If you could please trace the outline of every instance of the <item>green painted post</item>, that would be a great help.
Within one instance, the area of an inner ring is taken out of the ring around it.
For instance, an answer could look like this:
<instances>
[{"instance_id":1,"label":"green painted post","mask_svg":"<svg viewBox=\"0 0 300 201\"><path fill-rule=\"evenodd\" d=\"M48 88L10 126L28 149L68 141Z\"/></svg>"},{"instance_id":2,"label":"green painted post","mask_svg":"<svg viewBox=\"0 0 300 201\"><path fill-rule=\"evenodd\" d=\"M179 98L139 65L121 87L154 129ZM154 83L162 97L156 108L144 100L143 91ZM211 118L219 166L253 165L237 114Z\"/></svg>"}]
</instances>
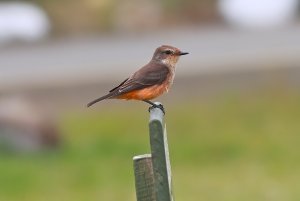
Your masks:
<instances>
[{"instance_id":1,"label":"green painted post","mask_svg":"<svg viewBox=\"0 0 300 201\"><path fill-rule=\"evenodd\" d=\"M168 144L167 140L166 131L163 125L164 124L163 119L164 113L158 108L154 108L150 110L150 120L149 124L150 134L150 143L151 147L152 161L154 177L154 187L156 195L157 201L171 201L173 200L171 188L171 171L169 157Z\"/></svg>"},{"instance_id":2,"label":"green painted post","mask_svg":"<svg viewBox=\"0 0 300 201\"><path fill-rule=\"evenodd\" d=\"M158 108L152 108L150 111L150 119L149 124L150 138L151 154L136 156L133 158L134 162L135 180L137 201L173 201L171 186L171 170L169 158L168 144L167 139L166 128L163 121L164 113Z\"/></svg>"}]
</instances>

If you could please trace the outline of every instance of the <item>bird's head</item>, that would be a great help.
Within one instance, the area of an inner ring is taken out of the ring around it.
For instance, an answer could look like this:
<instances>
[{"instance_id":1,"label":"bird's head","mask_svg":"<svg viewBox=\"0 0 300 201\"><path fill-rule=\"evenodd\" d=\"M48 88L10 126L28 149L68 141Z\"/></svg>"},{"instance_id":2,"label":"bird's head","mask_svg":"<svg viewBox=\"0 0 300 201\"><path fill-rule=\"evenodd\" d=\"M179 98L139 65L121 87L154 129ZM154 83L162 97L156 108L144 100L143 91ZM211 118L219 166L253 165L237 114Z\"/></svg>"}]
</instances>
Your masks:
<instances>
[{"instance_id":1,"label":"bird's head","mask_svg":"<svg viewBox=\"0 0 300 201\"><path fill-rule=\"evenodd\" d=\"M154 60L168 65L175 66L180 56L188 54L187 52L183 52L178 49L178 48L166 45L161 45L163 46L158 47L154 53L152 60Z\"/></svg>"}]
</instances>

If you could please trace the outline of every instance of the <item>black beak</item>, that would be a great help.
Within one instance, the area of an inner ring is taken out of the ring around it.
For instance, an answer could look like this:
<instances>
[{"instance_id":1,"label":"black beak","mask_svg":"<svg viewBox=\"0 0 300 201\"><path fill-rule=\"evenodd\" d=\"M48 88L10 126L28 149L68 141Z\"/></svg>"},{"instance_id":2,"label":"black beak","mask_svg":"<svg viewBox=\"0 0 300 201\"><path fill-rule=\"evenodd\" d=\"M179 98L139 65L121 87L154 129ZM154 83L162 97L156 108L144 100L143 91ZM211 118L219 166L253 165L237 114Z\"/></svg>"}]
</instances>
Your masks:
<instances>
[{"instance_id":1,"label":"black beak","mask_svg":"<svg viewBox=\"0 0 300 201\"><path fill-rule=\"evenodd\" d=\"M181 52L179 53L180 57L182 55L186 55L190 53L187 52Z\"/></svg>"}]
</instances>

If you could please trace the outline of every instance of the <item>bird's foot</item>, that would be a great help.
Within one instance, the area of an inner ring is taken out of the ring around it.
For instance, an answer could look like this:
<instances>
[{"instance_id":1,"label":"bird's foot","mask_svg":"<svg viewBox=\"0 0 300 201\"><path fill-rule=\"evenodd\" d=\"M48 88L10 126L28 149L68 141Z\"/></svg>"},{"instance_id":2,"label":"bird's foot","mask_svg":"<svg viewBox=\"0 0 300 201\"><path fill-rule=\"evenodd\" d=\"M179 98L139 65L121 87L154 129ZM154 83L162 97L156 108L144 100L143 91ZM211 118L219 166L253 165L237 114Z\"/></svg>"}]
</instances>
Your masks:
<instances>
[{"instance_id":1,"label":"bird's foot","mask_svg":"<svg viewBox=\"0 0 300 201\"><path fill-rule=\"evenodd\" d=\"M161 104L154 104L156 105L152 105L151 108L150 106L148 110L150 113L151 109L155 108L159 108L163 113L165 116L165 110L163 105Z\"/></svg>"}]
</instances>

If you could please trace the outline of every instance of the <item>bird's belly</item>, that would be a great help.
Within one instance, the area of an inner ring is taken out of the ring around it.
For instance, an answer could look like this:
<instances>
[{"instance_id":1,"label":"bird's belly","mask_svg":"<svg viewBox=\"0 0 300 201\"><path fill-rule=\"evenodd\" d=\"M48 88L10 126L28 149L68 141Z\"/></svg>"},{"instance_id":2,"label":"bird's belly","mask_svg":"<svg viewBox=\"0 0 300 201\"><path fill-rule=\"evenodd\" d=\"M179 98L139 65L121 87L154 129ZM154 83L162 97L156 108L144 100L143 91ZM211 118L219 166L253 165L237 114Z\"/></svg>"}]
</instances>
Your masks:
<instances>
[{"instance_id":1,"label":"bird's belly","mask_svg":"<svg viewBox=\"0 0 300 201\"><path fill-rule=\"evenodd\" d=\"M125 99L128 100L132 99L139 100L150 100L155 98L159 96L164 93L164 92L168 90L168 86L166 84L162 84L160 85L156 85L142 89L129 92L121 95L115 98L121 99Z\"/></svg>"}]
</instances>

